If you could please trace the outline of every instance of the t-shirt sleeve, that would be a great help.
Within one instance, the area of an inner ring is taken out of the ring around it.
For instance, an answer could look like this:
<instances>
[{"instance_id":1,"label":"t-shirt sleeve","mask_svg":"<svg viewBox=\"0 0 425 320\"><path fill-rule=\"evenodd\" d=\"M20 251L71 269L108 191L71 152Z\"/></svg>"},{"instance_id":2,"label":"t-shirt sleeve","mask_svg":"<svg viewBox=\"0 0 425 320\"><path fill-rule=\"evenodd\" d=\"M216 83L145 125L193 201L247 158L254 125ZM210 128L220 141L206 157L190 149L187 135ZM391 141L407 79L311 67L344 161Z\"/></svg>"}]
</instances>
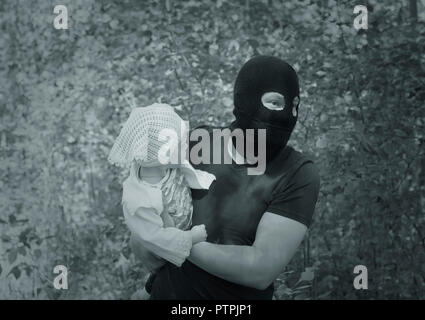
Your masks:
<instances>
[{"instance_id":1,"label":"t-shirt sleeve","mask_svg":"<svg viewBox=\"0 0 425 320\"><path fill-rule=\"evenodd\" d=\"M273 191L271 199L268 206L267 211L276 214L295 220L309 227L311 223L319 191L320 179L317 168L311 161L302 165L294 174L290 179L289 182L285 179L280 182Z\"/></svg>"}]
</instances>

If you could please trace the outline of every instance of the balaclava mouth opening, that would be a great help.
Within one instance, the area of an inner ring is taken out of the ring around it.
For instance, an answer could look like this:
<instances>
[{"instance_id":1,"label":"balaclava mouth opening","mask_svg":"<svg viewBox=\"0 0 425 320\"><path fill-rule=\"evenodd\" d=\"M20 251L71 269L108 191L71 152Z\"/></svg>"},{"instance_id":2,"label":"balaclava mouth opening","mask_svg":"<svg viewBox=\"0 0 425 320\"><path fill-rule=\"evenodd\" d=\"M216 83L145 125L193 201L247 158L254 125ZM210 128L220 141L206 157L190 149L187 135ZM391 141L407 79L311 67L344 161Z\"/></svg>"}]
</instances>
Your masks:
<instances>
[{"instance_id":1,"label":"balaclava mouth opening","mask_svg":"<svg viewBox=\"0 0 425 320\"><path fill-rule=\"evenodd\" d=\"M278 58L270 56L255 56L243 65L237 76L234 87L234 108L233 112L236 118L230 127L233 129L239 128L245 131L247 129L266 129L266 160L270 161L285 147L295 126L298 117L299 95L299 86L297 74L293 68L286 62ZM284 105L283 110L272 110L263 105L262 96L268 92L277 92L284 96ZM255 130L254 149L258 156L258 139L257 130Z\"/></svg>"}]
</instances>

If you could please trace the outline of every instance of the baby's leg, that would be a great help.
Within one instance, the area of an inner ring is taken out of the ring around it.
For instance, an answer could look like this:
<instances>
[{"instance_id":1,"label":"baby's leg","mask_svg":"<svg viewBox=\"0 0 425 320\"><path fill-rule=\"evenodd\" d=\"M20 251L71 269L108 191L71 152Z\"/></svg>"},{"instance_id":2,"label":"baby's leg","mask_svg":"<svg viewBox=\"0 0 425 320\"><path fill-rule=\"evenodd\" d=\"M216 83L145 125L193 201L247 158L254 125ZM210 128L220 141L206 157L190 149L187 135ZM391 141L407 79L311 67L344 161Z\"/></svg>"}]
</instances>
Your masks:
<instances>
[{"instance_id":1,"label":"baby's leg","mask_svg":"<svg viewBox=\"0 0 425 320\"><path fill-rule=\"evenodd\" d=\"M169 214L168 212L163 212L161 215L164 225L164 227L175 227L174 221L173 220Z\"/></svg>"},{"instance_id":2,"label":"baby's leg","mask_svg":"<svg viewBox=\"0 0 425 320\"><path fill-rule=\"evenodd\" d=\"M162 259L153 254L145 248L136 235L135 236L132 232L130 240L130 245L132 249L138 260L142 261L143 265L147 268L150 274L144 287L140 289L133 294L131 298L133 300L149 300L150 294L154 280L156 275L156 271L165 264L165 260Z\"/></svg>"},{"instance_id":3,"label":"baby's leg","mask_svg":"<svg viewBox=\"0 0 425 320\"><path fill-rule=\"evenodd\" d=\"M137 236L132 233L131 235L130 242L130 246L137 259L138 260L143 263L144 266L150 271L156 270L165 264L166 262L165 260L160 258L153 254L144 247L142 242L139 240Z\"/></svg>"}]
</instances>

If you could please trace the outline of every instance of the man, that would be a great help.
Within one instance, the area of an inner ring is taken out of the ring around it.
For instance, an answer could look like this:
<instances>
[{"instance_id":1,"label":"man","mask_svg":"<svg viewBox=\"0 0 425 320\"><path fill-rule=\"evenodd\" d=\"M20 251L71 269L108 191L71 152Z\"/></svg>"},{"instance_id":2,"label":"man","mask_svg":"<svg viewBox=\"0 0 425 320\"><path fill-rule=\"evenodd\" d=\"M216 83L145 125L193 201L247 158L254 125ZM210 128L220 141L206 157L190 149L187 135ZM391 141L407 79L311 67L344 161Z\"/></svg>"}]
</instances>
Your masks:
<instances>
[{"instance_id":1,"label":"man","mask_svg":"<svg viewBox=\"0 0 425 320\"><path fill-rule=\"evenodd\" d=\"M250 143L256 143L256 150L261 150L258 130L251 141L246 134L243 146L231 139L229 144L215 143L211 147L212 152L229 152L233 159L231 164L200 164L195 167L213 173L217 178L208 191L192 190L193 202L193 225L205 224L208 234L208 241L194 245L188 260L179 268L167 263L159 270L152 284L151 299L273 299L273 282L292 258L310 225L319 189L319 176L313 162L286 144L297 122L299 102L299 88L297 74L290 65L278 58L266 56L255 56L244 65L237 76L234 89L234 113L236 120L231 124L230 129L240 129L246 133L248 129L266 129L266 166L264 174L252 175L247 174L247 168L252 166L252 160L244 152Z\"/></svg>"}]
</instances>

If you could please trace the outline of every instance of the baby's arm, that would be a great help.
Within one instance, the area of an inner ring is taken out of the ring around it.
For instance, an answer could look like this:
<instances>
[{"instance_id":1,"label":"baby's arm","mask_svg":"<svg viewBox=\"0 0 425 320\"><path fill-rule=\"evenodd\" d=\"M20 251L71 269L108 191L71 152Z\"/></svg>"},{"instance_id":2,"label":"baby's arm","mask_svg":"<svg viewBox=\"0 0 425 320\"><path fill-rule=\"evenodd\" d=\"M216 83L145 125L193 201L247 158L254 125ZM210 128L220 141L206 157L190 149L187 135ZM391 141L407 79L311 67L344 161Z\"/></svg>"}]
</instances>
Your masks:
<instances>
[{"instance_id":1,"label":"baby's arm","mask_svg":"<svg viewBox=\"0 0 425 320\"><path fill-rule=\"evenodd\" d=\"M130 215L127 210L124 210L125 221L130 229L140 240L144 247L148 250L178 266L182 264L189 255L192 247L192 244L206 240L206 236L205 226L196 226L191 230L185 231L172 227L164 227L164 223L162 219L153 209L147 208L139 208L134 215Z\"/></svg>"}]
</instances>

